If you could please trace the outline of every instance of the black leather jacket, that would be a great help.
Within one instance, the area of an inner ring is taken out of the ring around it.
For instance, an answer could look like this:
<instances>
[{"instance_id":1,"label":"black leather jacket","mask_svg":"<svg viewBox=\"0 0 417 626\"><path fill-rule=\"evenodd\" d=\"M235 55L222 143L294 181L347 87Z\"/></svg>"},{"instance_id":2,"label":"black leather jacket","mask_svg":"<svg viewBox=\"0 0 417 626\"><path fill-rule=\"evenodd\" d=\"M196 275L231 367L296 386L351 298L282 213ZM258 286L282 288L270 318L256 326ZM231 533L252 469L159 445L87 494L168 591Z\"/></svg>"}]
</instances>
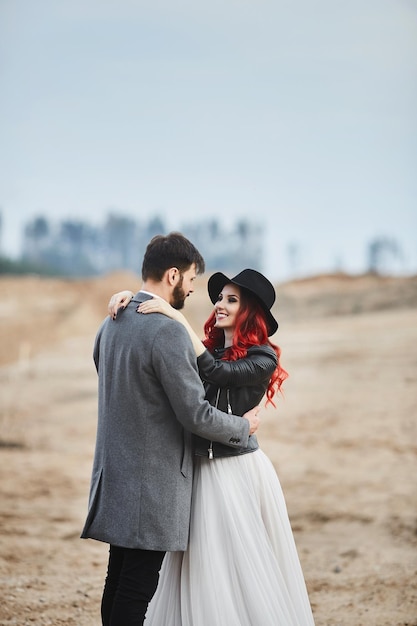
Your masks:
<instances>
[{"instance_id":1,"label":"black leather jacket","mask_svg":"<svg viewBox=\"0 0 417 626\"><path fill-rule=\"evenodd\" d=\"M206 390L206 397L212 405L216 405L217 395L218 399L217 405L219 409L228 412L228 399L230 404L230 412L236 415L242 415L252 408L260 403L266 391L271 376L277 365L277 355L269 345L250 346L245 358L234 361L221 360L224 348L216 349L214 355L206 350L198 359L199 372ZM255 451L259 447L255 434L249 437L248 446L239 450L216 442L212 442L213 458L238 455ZM194 436L195 454L199 456L208 456L208 452L211 442L200 437Z\"/></svg>"}]
</instances>

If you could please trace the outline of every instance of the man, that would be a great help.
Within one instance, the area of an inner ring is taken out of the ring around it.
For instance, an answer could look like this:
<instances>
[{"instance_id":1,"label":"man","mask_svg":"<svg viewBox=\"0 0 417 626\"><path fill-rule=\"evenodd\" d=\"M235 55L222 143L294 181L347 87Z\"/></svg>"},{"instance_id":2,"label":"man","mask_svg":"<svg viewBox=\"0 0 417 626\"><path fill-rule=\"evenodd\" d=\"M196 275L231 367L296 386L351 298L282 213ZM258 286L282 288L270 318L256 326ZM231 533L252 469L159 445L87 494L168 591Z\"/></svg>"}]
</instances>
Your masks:
<instances>
[{"instance_id":1,"label":"man","mask_svg":"<svg viewBox=\"0 0 417 626\"><path fill-rule=\"evenodd\" d=\"M87 519L81 536L110 543L108 568L101 606L102 626L136 626L143 624L148 604L156 590L161 564L166 551L183 551L187 548L193 471L191 444L191 433L235 447L246 447L249 435L256 431L259 422L256 407L242 417L226 414L211 406L204 398L204 389L198 373L195 353L188 334L182 325L163 315L137 315L136 310L139 303L152 297L162 297L177 309L182 308L186 297L193 292L193 284L197 274L204 272L204 261L197 249L181 233L172 233L167 236L156 236L148 243L142 266L142 288L114 321L107 317L98 330L94 348L94 359L99 379L97 436Z\"/></svg>"}]
</instances>

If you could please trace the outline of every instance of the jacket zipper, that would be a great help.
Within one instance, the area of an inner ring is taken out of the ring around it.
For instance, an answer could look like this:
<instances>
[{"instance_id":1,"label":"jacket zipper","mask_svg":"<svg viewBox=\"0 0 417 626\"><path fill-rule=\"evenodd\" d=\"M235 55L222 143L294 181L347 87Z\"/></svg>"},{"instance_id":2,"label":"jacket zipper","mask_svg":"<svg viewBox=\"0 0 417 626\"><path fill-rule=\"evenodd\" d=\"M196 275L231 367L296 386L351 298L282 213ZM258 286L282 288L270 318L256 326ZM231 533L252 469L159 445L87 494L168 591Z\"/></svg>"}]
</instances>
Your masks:
<instances>
[{"instance_id":1,"label":"jacket zipper","mask_svg":"<svg viewBox=\"0 0 417 626\"><path fill-rule=\"evenodd\" d=\"M232 410L230 402L230 399L229 388L226 389L227 403L227 412L229 415L232 414ZM208 459L211 460L214 458L213 449L213 441L211 441L208 450ZM217 392L215 407L218 408L218 404L220 393L220 387Z\"/></svg>"}]
</instances>

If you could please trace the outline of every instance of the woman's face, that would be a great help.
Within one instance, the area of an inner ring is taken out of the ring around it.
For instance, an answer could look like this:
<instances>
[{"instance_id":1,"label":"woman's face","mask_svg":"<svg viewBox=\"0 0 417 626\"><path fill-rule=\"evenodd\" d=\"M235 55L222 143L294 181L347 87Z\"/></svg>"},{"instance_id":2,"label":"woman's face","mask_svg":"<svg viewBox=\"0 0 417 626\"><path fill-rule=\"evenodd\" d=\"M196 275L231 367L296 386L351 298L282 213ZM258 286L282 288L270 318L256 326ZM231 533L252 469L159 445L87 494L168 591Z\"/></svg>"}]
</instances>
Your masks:
<instances>
[{"instance_id":1,"label":"woman's face","mask_svg":"<svg viewBox=\"0 0 417 626\"><path fill-rule=\"evenodd\" d=\"M236 317L240 307L241 301L241 291L238 286L230 283L230 284L225 285L214 306L216 321L215 326L224 330L234 329L236 322Z\"/></svg>"}]
</instances>

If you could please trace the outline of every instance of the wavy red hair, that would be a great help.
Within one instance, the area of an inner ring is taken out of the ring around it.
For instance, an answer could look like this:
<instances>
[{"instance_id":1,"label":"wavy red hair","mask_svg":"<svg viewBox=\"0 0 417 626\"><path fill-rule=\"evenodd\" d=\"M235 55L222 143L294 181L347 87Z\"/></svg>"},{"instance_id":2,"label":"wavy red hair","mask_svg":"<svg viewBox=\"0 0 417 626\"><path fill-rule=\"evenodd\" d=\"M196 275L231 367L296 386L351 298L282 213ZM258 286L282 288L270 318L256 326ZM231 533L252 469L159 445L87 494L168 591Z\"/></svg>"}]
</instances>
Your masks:
<instances>
[{"instance_id":1,"label":"wavy red hair","mask_svg":"<svg viewBox=\"0 0 417 626\"><path fill-rule=\"evenodd\" d=\"M269 340L265 313L257 300L246 290L240 287L241 297L241 304L237 313L232 346L227 348L222 358L226 360L234 361L246 357L248 348L255 345L269 345L275 352L277 356L277 366L270 379L266 393L266 404L270 403L275 407L273 399L274 395L281 390L281 386L288 376L288 372L280 366L281 349ZM204 325L205 337L202 342L212 354L215 348L223 347L224 341L224 331L215 327L215 313L214 310Z\"/></svg>"}]
</instances>

